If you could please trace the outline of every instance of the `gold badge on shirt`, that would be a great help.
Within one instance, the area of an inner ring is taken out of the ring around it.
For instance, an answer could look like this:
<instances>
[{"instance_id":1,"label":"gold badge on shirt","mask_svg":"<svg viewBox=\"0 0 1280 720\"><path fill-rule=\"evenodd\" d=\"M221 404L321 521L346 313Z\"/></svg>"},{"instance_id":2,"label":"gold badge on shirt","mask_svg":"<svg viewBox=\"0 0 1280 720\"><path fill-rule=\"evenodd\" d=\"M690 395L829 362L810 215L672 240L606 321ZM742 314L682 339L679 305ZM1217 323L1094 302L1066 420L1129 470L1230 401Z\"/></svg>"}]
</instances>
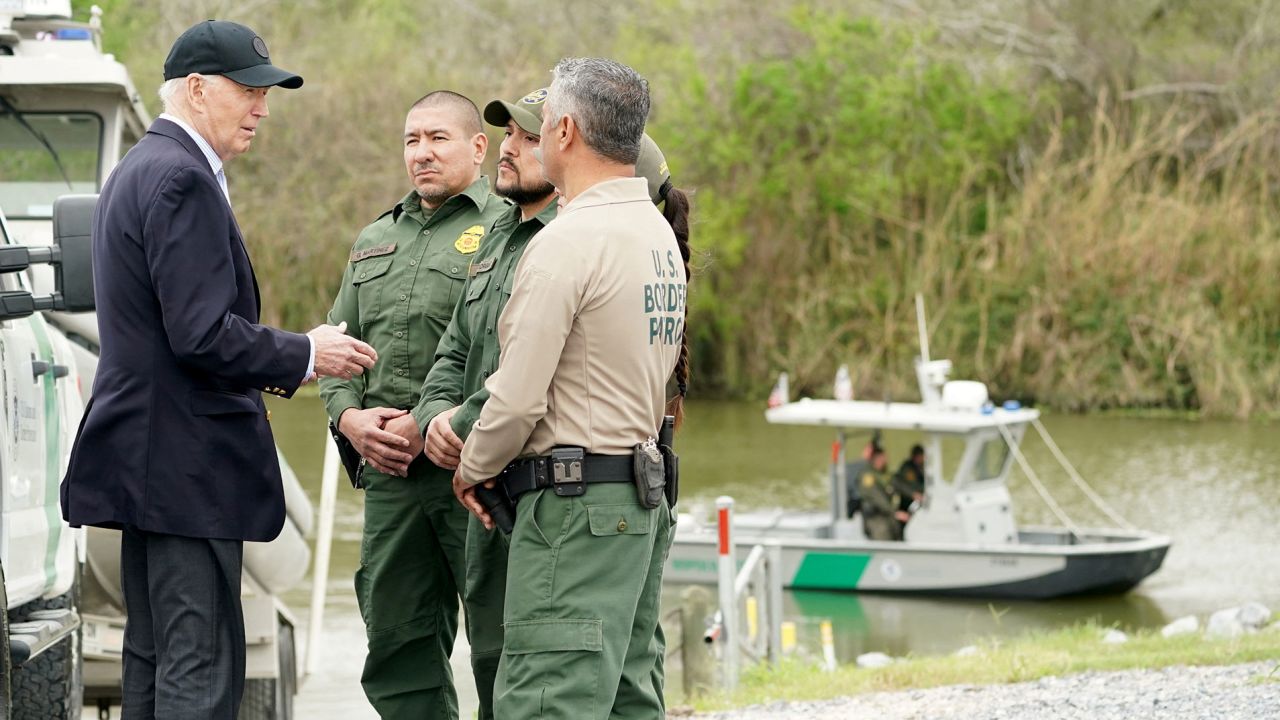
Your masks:
<instances>
[{"instance_id":1,"label":"gold badge on shirt","mask_svg":"<svg viewBox=\"0 0 1280 720\"><path fill-rule=\"evenodd\" d=\"M476 252L480 246L481 240L486 232L482 225L473 225L465 230L455 242L455 247L460 253L469 254Z\"/></svg>"}]
</instances>

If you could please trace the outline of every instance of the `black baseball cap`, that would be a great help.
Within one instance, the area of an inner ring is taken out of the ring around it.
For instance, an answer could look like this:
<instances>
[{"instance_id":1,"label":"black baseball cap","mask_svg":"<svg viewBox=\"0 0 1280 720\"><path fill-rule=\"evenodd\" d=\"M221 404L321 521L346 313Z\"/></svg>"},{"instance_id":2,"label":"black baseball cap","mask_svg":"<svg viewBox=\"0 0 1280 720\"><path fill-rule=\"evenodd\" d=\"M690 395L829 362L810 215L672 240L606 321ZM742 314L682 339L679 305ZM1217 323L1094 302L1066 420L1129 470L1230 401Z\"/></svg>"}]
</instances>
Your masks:
<instances>
[{"instance_id":1,"label":"black baseball cap","mask_svg":"<svg viewBox=\"0 0 1280 720\"><path fill-rule=\"evenodd\" d=\"M164 80L184 77L192 73L221 75L245 86L260 88L274 86L295 89L302 86L303 78L271 64L265 41L250 28L230 21L207 20L188 29L175 41L164 63Z\"/></svg>"}]
</instances>

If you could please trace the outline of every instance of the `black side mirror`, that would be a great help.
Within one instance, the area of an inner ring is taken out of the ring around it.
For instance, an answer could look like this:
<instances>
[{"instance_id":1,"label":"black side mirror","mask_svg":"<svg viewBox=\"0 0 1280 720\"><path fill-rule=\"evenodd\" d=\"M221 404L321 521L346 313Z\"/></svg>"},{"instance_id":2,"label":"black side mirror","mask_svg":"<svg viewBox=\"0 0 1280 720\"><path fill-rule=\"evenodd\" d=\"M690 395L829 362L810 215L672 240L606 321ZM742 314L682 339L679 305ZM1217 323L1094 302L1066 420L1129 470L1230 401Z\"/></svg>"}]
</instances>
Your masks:
<instances>
[{"instance_id":1,"label":"black side mirror","mask_svg":"<svg viewBox=\"0 0 1280 720\"><path fill-rule=\"evenodd\" d=\"M97 194L65 195L56 199L53 206L53 244L60 249L60 262L54 266L55 276L55 292L62 297L59 309L68 312L86 312L95 310L92 263L91 232L94 211L98 198Z\"/></svg>"}]
</instances>

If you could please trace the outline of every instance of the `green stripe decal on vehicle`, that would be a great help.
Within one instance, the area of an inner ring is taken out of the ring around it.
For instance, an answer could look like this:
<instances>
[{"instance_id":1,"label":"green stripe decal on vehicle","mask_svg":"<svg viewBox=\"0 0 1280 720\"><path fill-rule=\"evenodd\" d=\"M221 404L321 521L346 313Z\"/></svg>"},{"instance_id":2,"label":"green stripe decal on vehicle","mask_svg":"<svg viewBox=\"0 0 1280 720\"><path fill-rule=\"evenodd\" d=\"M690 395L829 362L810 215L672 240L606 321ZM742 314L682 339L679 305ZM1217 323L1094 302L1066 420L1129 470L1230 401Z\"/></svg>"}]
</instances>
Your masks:
<instances>
[{"instance_id":1,"label":"green stripe decal on vehicle","mask_svg":"<svg viewBox=\"0 0 1280 720\"><path fill-rule=\"evenodd\" d=\"M49 534L45 567L46 573L46 589L53 586L56 580L56 561L62 526L60 515L60 504L59 487L61 479L60 466L60 440L59 423L60 409L58 404L52 365L56 362L47 329L42 316L34 316L30 320L42 359L50 364L50 370L40 378L44 393L46 468L45 476L46 488L46 503Z\"/></svg>"},{"instance_id":2,"label":"green stripe decal on vehicle","mask_svg":"<svg viewBox=\"0 0 1280 720\"><path fill-rule=\"evenodd\" d=\"M856 589L859 580L871 560L871 555L809 552L804 557L791 582L792 588Z\"/></svg>"}]
</instances>

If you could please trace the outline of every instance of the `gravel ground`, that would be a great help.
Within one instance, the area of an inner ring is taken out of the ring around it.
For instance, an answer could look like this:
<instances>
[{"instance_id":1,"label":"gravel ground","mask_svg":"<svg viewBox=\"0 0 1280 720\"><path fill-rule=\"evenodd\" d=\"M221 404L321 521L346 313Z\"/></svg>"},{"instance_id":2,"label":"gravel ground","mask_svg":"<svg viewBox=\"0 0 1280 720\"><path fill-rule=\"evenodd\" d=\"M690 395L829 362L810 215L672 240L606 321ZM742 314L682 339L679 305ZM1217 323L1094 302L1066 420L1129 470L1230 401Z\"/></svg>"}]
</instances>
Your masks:
<instances>
[{"instance_id":1,"label":"gravel ground","mask_svg":"<svg viewBox=\"0 0 1280 720\"><path fill-rule=\"evenodd\" d=\"M700 720L843 720L865 718L884 720L1256 720L1280 718L1280 674L1275 663L1257 663L1220 667L1184 667L1116 672L1091 672L1065 677L1052 677L1020 684L971 686L963 685L920 690L868 694L853 698L811 702L781 702L730 712L697 715Z\"/></svg>"}]
</instances>

